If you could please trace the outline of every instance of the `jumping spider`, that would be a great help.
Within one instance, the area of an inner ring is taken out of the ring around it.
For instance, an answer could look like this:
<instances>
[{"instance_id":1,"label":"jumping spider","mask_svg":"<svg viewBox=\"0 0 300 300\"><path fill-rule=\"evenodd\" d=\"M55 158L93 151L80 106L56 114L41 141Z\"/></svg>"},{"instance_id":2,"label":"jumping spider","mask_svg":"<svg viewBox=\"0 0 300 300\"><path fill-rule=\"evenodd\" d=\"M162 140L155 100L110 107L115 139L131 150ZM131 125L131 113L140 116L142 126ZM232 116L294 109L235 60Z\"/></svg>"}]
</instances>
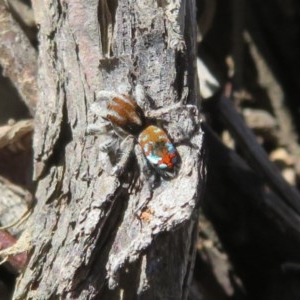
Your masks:
<instances>
[{"instance_id":1,"label":"jumping spider","mask_svg":"<svg viewBox=\"0 0 300 300\"><path fill-rule=\"evenodd\" d=\"M135 100L126 93L104 90L100 91L97 95L97 99L109 99L108 104L103 108L103 101L95 102L91 107L91 111L100 117L100 124L89 124L87 130L89 134L106 134L104 142L101 143L100 148L102 153L106 154L105 161L105 165L109 165L109 169L111 169L113 174L118 174L122 173L133 150L137 158L141 173L141 175L147 177L145 173L149 173L149 164L153 167L160 176L166 179L174 178L177 174L180 166L180 157L174 145L170 140L166 132L161 128L155 125L151 120L156 119L162 114L166 114L175 109L181 106L180 102L168 108L154 111L155 114L147 113L147 118L140 106L143 102L145 98L144 88L138 84L135 89ZM113 168L106 155L112 152L115 153L119 152L120 156Z\"/></svg>"}]
</instances>

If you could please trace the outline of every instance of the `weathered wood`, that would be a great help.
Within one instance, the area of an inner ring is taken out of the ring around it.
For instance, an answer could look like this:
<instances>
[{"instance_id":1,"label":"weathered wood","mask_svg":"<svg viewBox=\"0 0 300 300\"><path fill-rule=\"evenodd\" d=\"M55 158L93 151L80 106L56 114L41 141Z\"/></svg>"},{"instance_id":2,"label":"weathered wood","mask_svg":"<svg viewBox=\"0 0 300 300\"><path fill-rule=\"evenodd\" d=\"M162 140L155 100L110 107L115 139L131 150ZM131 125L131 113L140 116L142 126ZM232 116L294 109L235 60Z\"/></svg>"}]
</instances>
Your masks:
<instances>
[{"instance_id":1,"label":"weathered wood","mask_svg":"<svg viewBox=\"0 0 300 300\"><path fill-rule=\"evenodd\" d=\"M4 1L0 1L0 38L1 42L0 47L0 64L3 70L3 75L9 78L14 85L23 100L33 115L34 113L37 100L37 86L36 82L37 64L37 56L35 50L22 30L13 18L11 14L5 6Z\"/></svg>"},{"instance_id":2,"label":"weathered wood","mask_svg":"<svg viewBox=\"0 0 300 300\"><path fill-rule=\"evenodd\" d=\"M197 94L195 63L196 20L194 0L170 1L134 1L130 0L110 1L54 1L34 0L33 4L37 21L40 27L39 70L40 101L36 112L35 151L35 178L37 182L36 198L37 202L33 215L31 259L16 288L14 299L135 299L187 299L188 287L194 258L197 222L197 206L203 186L203 161L202 149L203 136L198 121L198 115L191 116L184 107L171 115L164 126L171 136L175 132L174 123L182 124L188 121L193 131L188 143L177 145L182 162L178 177L169 181L162 180L152 191L150 197L146 182L136 186L133 180L137 166L134 158L129 169L120 177L110 175L100 169L98 161L98 138L86 137L86 126L94 120L88 112L90 106L95 100L95 93L102 89L116 90L120 83L133 87L138 83L144 86L149 97L145 101L143 109L152 110L171 105L183 97L185 103L196 104ZM145 204L143 211L138 210Z\"/></svg>"}]
</instances>

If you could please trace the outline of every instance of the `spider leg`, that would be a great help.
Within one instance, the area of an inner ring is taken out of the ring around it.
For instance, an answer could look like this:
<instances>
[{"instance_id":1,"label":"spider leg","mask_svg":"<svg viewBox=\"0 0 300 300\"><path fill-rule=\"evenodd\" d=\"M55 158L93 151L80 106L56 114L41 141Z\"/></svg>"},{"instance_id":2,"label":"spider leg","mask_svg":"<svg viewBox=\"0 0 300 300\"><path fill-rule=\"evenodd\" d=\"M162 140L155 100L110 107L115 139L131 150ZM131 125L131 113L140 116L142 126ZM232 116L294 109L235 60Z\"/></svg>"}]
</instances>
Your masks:
<instances>
[{"instance_id":1,"label":"spider leg","mask_svg":"<svg viewBox=\"0 0 300 300\"><path fill-rule=\"evenodd\" d=\"M97 100L106 99L111 99L115 97L119 97L120 95L120 93L114 91L104 90L99 90L101 91L97 92L96 97Z\"/></svg>"},{"instance_id":2,"label":"spider leg","mask_svg":"<svg viewBox=\"0 0 300 300\"><path fill-rule=\"evenodd\" d=\"M167 124L166 128L167 128L168 135L172 138L172 141L176 144L182 143L183 141L187 141L196 129L199 123L198 110L196 106L189 104L185 105L180 102L173 105L149 112L149 113L145 115L149 118L153 118L158 121L160 121Z\"/></svg>"},{"instance_id":3,"label":"spider leg","mask_svg":"<svg viewBox=\"0 0 300 300\"><path fill-rule=\"evenodd\" d=\"M131 93L131 86L127 84L123 83L122 83L118 85L117 90L119 94L124 95L122 94L130 95Z\"/></svg>"},{"instance_id":4,"label":"spider leg","mask_svg":"<svg viewBox=\"0 0 300 300\"><path fill-rule=\"evenodd\" d=\"M118 140L111 137L112 136L107 136L109 137L104 141L101 143L100 143L99 147L100 151L108 153L111 151L115 151L116 148L117 150L118 144Z\"/></svg>"},{"instance_id":5,"label":"spider leg","mask_svg":"<svg viewBox=\"0 0 300 300\"><path fill-rule=\"evenodd\" d=\"M108 112L106 103L102 101L99 101L92 103L89 110L90 110L90 112L94 114L103 118L105 118L106 117Z\"/></svg>"},{"instance_id":6,"label":"spider leg","mask_svg":"<svg viewBox=\"0 0 300 300\"><path fill-rule=\"evenodd\" d=\"M144 200L140 203L135 211L136 214L139 214L144 208L152 197L153 193L153 189L155 178L155 174L149 166L145 157L143 153L142 147L138 144L136 144L134 150L140 172L139 185L143 185L142 186L141 194L144 196L140 198Z\"/></svg>"},{"instance_id":7,"label":"spider leg","mask_svg":"<svg viewBox=\"0 0 300 300\"><path fill-rule=\"evenodd\" d=\"M119 98L123 100L125 101L123 102L127 102L127 100L126 96L123 95L123 93L119 92L105 90L101 90L96 94L96 98L98 102L95 102L96 104L100 102L100 103L103 102L102 99L106 99L110 100L114 98ZM123 89L122 84L120 88L121 90ZM107 110L105 112L107 115ZM101 112L100 114L102 114Z\"/></svg>"},{"instance_id":8,"label":"spider leg","mask_svg":"<svg viewBox=\"0 0 300 300\"><path fill-rule=\"evenodd\" d=\"M99 150L98 159L99 165L101 166L101 170L102 169L107 173L111 175L114 175L113 170L113 164L111 162L108 152L100 151Z\"/></svg>"},{"instance_id":9,"label":"spider leg","mask_svg":"<svg viewBox=\"0 0 300 300\"><path fill-rule=\"evenodd\" d=\"M103 122L99 124L88 124L86 132L87 135L99 135L106 134L108 131L107 127L111 124L108 122Z\"/></svg>"},{"instance_id":10,"label":"spider leg","mask_svg":"<svg viewBox=\"0 0 300 300\"><path fill-rule=\"evenodd\" d=\"M151 170L143 153L142 146L141 148L140 144L136 144L134 148L134 152L136 157L140 172L140 180L143 182L149 182L149 179L151 175Z\"/></svg>"},{"instance_id":11,"label":"spider leg","mask_svg":"<svg viewBox=\"0 0 300 300\"><path fill-rule=\"evenodd\" d=\"M141 107L143 107L143 103L144 105L146 94L145 96L145 91L144 87L140 84L137 84L135 88L135 99L137 104Z\"/></svg>"},{"instance_id":12,"label":"spider leg","mask_svg":"<svg viewBox=\"0 0 300 300\"><path fill-rule=\"evenodd\" d=\"M129 136L120 143L120 140L115 138L115 139L108 135L106 140L99 145L99 149L98 160L100 164L102 169L109 174L118 176L124 171L129 158L132 152L134 145L134 140L132 136ZM111 156L112 154L116 154L119 150L120 154L120 157L115 156L113 159ZM112 158L113 161L118 160L117 163L111 162Z\"/></svg>"},{"instance_id":13,"label":"spider leg","mask_svg":"<svg viewBox=\"0 0 300 300\"><path fill-rule=\"evenodd\" d=\"M184 110L194 108L195 106L190 104L186 104L186 100L188 95L188 91L185 87L185 89L183 89L181 97L180 97L179 101L174 104L167 106L168 107L163 107L159 109L150 111L145 114L147 118L163 119L162 116L170 113L175 112L178 110Z\"/></svg>"},{"instance_id":14,"label":"spider leg","mask_svg":"<svg viewBox=\"0 0 300 300\"><path fill-rule=\"evenodd\" d=\"M135 141L133 136L129 135L121 142L119 151L120 149L121 156L118 162L113 168L112 170L113 174L119 175L120 174L124 171L129 158L131 154L133 149L134 149L134 145Z\"/></svg>"},{"instance_id":15,"label":"spider leg","mask_svg":"<svg viewBox=\"0 0 300 300\"><path fill-rule=\"evenodd\" d=\"M186 105L182 104L182 102L178 102L174 104L166 107L162 107L162 108L150 111L149 111L145 113L146 117L156 119L162 119L164 115L172 113L173 111L180 110L189 109L195 106L193 105L188 104Z\"/></svg>"},{"instance_id":16,"label":"spider leg","mask_svg":"<svg viewBox=\"0 0 300 300\"><path fill-rule=\"evenodd\" d=\"M106 104L102 102L95 102L90 106L89 111L90 113L99 117L101 118L95 123L91 123L87 125L86 134L89 135L100 135L104 134L108 132L108 127L111 126L109 121L106 118L108 112L107 111Z\"/></svg>"}]
</instances>

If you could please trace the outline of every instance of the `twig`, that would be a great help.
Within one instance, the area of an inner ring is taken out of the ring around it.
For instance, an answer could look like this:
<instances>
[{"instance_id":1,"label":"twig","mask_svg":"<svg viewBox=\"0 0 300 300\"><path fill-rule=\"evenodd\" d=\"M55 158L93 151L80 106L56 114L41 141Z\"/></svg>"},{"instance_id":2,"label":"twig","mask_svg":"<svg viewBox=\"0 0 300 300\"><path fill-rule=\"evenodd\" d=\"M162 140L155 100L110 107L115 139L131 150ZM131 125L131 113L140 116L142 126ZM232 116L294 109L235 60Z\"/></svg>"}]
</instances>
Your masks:
<instances>
[{"instance_id":1,"label":"twig","mask_svg":"<svg viewBox=\"0 0 300 300\"><path fill-rule=\"evenodd\" d=\"M221 117L227 125L230 131L237 140L239 145L247 156L258 173L262 175L270 185L282 198L288 205L299 213L300 213L300 197L299 193L284 180L276 167L270 162L266 153L260 145L258 144L254 135L245 124L241 117L236 112L229 98L224 94L217 103L217 109Z\"/></svg>"}]
</instances>

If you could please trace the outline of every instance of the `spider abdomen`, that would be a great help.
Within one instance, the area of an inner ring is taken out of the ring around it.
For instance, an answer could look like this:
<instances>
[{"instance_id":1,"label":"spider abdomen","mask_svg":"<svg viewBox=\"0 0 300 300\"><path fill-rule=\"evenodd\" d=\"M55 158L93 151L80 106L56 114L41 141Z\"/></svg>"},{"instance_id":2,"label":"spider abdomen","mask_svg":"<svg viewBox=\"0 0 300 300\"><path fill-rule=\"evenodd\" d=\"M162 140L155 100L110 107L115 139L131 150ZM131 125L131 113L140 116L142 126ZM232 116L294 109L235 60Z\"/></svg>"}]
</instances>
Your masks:
<instances>
[{"instance_id":1,"label":"spider abdomen","mask_svg":"<svg viewBox=\"0 0 300 300\"><path fill-rule=\"evenodd\" d=\"M164 130L154 125L150 125L143 130L140 134L138 138L138 142L142 148L144 154L149 163L156 169L170 176L174 175L176 169L179 163L179 156L174 145L172 143Z\"/></svg>"}]
</instances>

